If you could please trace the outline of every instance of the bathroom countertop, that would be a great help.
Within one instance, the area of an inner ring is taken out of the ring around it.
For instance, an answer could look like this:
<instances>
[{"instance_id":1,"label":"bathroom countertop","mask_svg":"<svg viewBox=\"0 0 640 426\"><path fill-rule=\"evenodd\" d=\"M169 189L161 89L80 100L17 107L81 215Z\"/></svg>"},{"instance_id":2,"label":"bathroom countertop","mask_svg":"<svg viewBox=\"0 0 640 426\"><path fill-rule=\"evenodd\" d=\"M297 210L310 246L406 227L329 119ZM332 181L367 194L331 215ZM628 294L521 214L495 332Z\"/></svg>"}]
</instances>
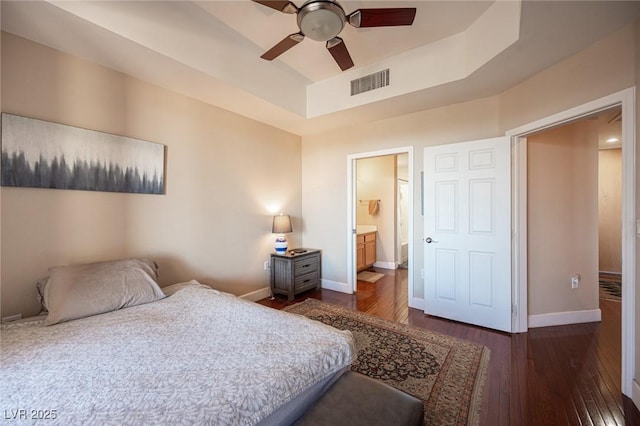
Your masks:
<instances>
[{"instance_id":1,"label":"bathroom countertop","mask_svg":"<svg viewBox=\"0 0 640 426\"><path fill-rule=\"evenodd\" d=\"M377 232L377 226L375 225L359 225L356 227L356 231L357 235L365 234L368 233Z\"/></svg>"}]
</instances>

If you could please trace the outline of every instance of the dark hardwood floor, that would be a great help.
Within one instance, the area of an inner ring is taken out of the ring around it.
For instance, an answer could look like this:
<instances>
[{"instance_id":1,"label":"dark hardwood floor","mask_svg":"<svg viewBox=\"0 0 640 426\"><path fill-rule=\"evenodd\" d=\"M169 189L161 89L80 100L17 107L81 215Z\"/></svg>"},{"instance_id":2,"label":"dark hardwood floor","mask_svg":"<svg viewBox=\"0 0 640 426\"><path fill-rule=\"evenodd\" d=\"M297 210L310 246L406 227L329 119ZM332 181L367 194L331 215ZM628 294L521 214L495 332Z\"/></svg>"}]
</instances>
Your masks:
<instances>
[{"instance_id":1,"label":"dark hardwood floor","mask_svg":"<svg viewBox=\"0 0 640 426\"><path fill-rule=\"evenodd\" d=\"M358 291L354 296L328 290L312 291L299 295L292 303L279 296L274 300L264 299L258 303L278 309L312 298L362 311L379 317L465 339L487 346L491 351L491 359L483 392L481 425L640 425L640 414L631 401L620 393L621 361L621 307L619 302L601 300L602 322L530 329L528 333L512 335L429 316L418 310L407 307L407 270L371 269L387 275L376 283L358 282Z\"/></svg>"}]
</instances>

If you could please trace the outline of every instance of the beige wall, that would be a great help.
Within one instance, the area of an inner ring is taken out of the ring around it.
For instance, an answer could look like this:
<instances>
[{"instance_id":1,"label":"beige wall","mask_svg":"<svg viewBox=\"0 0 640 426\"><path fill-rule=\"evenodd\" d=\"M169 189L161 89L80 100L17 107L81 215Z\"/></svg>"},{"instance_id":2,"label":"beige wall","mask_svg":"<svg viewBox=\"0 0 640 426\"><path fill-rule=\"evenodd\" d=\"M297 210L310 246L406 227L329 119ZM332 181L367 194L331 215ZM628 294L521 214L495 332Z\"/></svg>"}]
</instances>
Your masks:
<instances>
[{"instance_id":1,"label":"beige wall","mask_svg":"<svg viewBox=\"0 0 640 426\"><path fill-rule=\"evenodd\" d=\"M503 135L506 131L613 93L631 87L635 84L634 57L637 47L635 43L633 25L630 25L553 66L546 69L500 95L500 131Z\"/></svg>"},{"instance_id":2,"label":"beige wall","mask_svg":"<svg viewBox=\"0 0 640 426\"><path fill-rule=\"evenodd\" d=\"M357 225L376 225L378 229L376 240L376 261L381 262L395 263L395 230L396 210L395 206L396 194L396 155L378 157L359 159L356 164L357 182L356 199L361 200L380 200L379 213L374 216L370 215L368 203L358 201L356 205L357 209Z\"/></svg>"},{"instance_id":3,"label":"beige wall","mask_svg":"<svg viewBox=\"0 0 640 426\"><path fill-rule=\"evenodd\" d=\"M621 220L621 204L622 190L621 149L607 149L599 151L598 172L598 182L599 242L599 271L621 273L621 249L622 245L621 238L622 233Z\"/></svg>"},{"instance_id":4,"label":"beige wall","mask_svg":"<svg viewBox=\"0 0 640 426\"><path fill-rule=\"evenodd\" d=\"M2 261L1 263L2 255L2 244L0 243L0 318L3 318L2 311L2 300L3 302L2 293L2 279L1 281L2 273ZM2 44L0 41L0 83L2 79ZM2 89L0 84L0 112L3 111L2 106L3 108L2 101ZM0 222L1 224L2 201L2 192L0 189ZM0 241L1 243L2 237L2 228L0 223ZM0 7L1 12L2 7ZM1 22L1 15L0 20Z\"/></svg>"},{"instance_id":5,"label":"beige wall","mask_svg":"<svg viewBox=\"0 0 640 426\"><path fill-rule=\"evenodd\" d=\"M635 23L635 41L636 49L634 54L635 60L636 111L636 168L640 164L640 75L640 53L637 52L640 50L640 19ZM640 283L640 271L636 270L636 280L635 284L636 294L636 311L635 340L636 344L635 355L635 376L636 385L640 388L640 352L637 348L640 343L640 308ZM640 172L636 169L636 221L640 220L640 197L638 193L640 189ZM636 265L640 265L640 233L636 234ZM637 408L640 409L640 401L634 399Z\"/></svg>"},{"instance_id":6,"label":"beige wall","mask_svg":"<svg viewBox=\"0 0 640 426\"><path fill-rule=\"evenodd\" d=\"M1 236L2 317L17 313L36 314L35 281L45 275L49 266L135 256L147 256L158 260L162 285L195 278L220 289L237 294L244 294L268 286L268 277L262 266L273 247L270 206L293 216L295 233L289 236L292 245L300 245L301 215L301 149L299 137L140 81L122 74L2 32L2 111L166 144L166 196L2 187Z\"/></svg>"},{"instance_id":7,"label":"beige wall","mask_svg":"<svg viewBox=\"0 0 640 426\"><path fill-rule=\"evenodd\" d=\"M598 167L598 129L596 120L584 120L557 128L529 137L527 145L528 193L528 314L533 315L558 312L598 309L598 177L596 171ZM581 280L578 289L571 289L571 276L575 274L581 274Z\"/></svg>"}]
</instances>

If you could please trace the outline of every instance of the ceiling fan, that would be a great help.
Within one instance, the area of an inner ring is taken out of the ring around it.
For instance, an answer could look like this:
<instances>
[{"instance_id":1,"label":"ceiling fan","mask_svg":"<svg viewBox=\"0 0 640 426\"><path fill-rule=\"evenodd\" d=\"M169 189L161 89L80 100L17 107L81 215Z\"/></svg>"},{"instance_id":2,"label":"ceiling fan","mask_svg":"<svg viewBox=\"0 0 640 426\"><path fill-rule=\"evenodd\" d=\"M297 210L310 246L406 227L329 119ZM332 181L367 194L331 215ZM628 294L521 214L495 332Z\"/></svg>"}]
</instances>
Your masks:
<instances>
[{"instance_id":1,"label":"ceiling fan","mask_svg":"<svg viewBox=\"0 0 640 426\"><path fill-rule=\"evenodd\" d=\"M300 31L286 37L261 56L264 60L273 60L299 43L306 37L319 41L326 41L326 47L342 71L355 66L343 40L338 35L347 23L357 28L412 25L416 12L416 8L385 8L359 9L347 15L342 7L334 0L308 0L299 9L292 1L266 0L251 0L284 13L297 14L297 24Z\"/></svg>"}]
</instances>

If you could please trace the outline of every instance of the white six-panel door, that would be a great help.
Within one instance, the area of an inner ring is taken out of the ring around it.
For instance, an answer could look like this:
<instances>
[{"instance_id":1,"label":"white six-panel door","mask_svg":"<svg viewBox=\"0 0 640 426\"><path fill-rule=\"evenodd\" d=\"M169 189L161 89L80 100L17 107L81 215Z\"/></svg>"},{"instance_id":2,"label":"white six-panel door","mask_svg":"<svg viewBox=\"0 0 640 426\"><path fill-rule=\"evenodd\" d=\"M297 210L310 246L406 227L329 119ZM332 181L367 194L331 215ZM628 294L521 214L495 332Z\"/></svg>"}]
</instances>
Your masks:
<instances>
[{"instance_id":1,"label":"white six-panel door","mask_svg":"<svg viewBox=\"0 0 640 426\"><path fill-rule=\"evenodd\" d=\"M511 331L511 232L510 143L509 138L504 137L424 148L424 185L425 313L454 320L504 331Z\"/></svg>"}]
</instances>

